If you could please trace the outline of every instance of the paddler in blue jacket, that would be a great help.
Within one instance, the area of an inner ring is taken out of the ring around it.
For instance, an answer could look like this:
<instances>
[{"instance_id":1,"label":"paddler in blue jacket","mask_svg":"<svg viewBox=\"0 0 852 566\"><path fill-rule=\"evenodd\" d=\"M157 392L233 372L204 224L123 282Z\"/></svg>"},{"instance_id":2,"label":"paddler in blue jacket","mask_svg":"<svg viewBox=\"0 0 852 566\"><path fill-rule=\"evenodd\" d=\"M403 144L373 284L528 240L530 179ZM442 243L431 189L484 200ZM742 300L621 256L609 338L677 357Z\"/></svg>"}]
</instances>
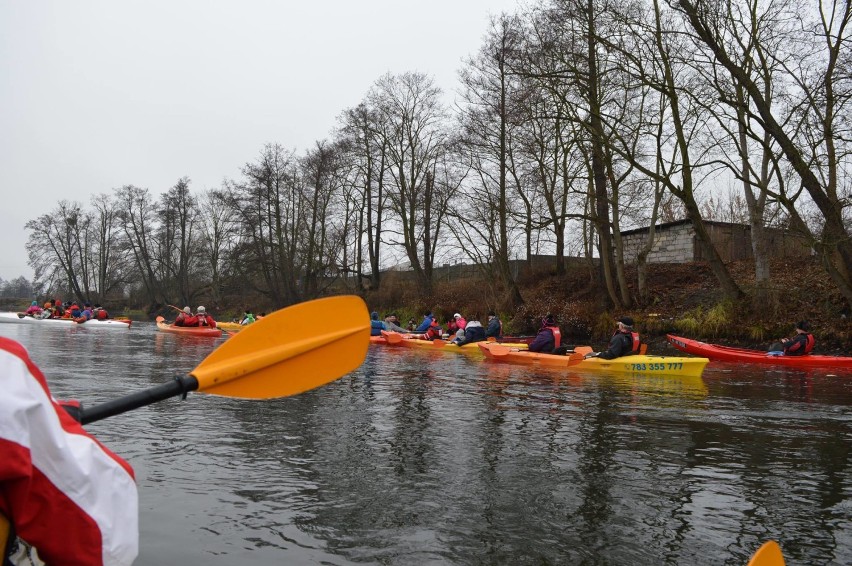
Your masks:
<instances>
[{"instance_id":1,"label":"paddler in blue jacket","mask_svg":"<svg viewBox=\"0 0 852 566\"><path fill-rule=\"evenodd\" d=\"M424 314L424 318L420 325L413 331L416 333L423 333L427 332L435 319L431 311L426 311Z\"/></svg>"},{"instance_id":2,"label":"paddler in blue jacket","mask_svg":"<svg viewBox=\"0 0 852 566\"><path fill-rule=\"evenodd\" d=\"M387 328L383 321L379 320L379 313L374 310L371 314L371 336L381 336L382 330L387 330Z\"/></svg>"}]
</instances>

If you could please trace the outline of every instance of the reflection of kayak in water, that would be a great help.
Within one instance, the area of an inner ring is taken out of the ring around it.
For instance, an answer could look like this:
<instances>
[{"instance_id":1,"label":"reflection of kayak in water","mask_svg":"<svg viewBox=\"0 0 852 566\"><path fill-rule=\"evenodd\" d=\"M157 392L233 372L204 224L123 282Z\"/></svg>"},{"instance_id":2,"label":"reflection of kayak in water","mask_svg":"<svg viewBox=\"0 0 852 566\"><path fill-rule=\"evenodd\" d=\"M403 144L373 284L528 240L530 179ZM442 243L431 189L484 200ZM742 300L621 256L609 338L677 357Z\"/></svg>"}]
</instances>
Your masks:
<instances>
[{"instance_id":1,"label":"reflection of kayak in water","mask_svg":"<svg viewBox=\"0 0 852 566\"><path fill-rule=\"evenodd\" d=\"M70 318L53 318L43 319L14 312L0 312L0 323L25 324L34 324L46 326L71 328L74 327L117 330L125 330L129 328L131 324L130 320L107 319L103 320L93 319L83 322L78 323Z\"/></svg>"},{"instance_id":2,"label":"reflection of kayak in water","mask_svg":"<svg viewBox=\"0 0 852 566\"><path fill-rule=\"evenodd\" d=\"M693 397L705 397L708 393L708 389L700 375L676 375L637 373L616 373L605 377L600 377L608 382L612 382L619 388L649 394L667 395Z\"/></svg>"},{"instance_id":3,"label":"reflection of kayak in water","mask_svg":"<svg viewBox=\"0 0 852 566\"><path fill-rule=\"evenodd\" d=\"M204 327L179 327L166 323L164 318L159 315L156 319L158 330L171 333L197 336L218 337L222 335L222 331L218 328Z\"/></svg>"}]
</instances>

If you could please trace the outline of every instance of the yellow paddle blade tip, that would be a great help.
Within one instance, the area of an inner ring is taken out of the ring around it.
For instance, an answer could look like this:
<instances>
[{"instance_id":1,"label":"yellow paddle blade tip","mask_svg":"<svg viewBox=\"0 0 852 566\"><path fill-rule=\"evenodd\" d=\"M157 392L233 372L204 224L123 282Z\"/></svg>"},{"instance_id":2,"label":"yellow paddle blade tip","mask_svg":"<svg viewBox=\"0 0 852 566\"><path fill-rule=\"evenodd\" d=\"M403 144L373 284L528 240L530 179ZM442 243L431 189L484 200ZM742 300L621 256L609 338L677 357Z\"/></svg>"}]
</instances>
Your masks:
<instances>
[{"instance_id":1,"label":"yellow paddle blade tip","mask_svg":"<svg viewBox=\"0 0 852 566\"><path fill-rule=\"evenodd\" d=\"M777 542L770 540L762 545L749 561L747 566L785 566L785 561L779 545Z\"/></svg>"}]
</instances>

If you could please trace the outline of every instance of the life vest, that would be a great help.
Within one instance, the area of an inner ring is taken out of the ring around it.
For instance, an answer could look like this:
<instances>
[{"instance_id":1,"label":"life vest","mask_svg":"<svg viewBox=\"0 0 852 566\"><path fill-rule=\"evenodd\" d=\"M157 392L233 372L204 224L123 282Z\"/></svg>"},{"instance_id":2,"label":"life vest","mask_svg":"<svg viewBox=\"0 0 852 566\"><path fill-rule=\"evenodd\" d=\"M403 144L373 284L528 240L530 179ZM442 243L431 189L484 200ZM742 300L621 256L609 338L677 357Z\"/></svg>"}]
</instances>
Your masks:
<instances>
[{"instance_id":1,"label":"life vest","mask_svg":"<svg viewBox=\"0 0 852 566\"><path fill-rule=\"evenodd\" d=\"M636 332L630 332L631 340L631 352L638 353L640 349L641 344L639 334Z\"/></svg>"},{"instance_id":2,"label":"life vest","mask_svg":"<svg viewBox=\"0 0 852 566\"><path fill-rule=\"evenodd\" d=\"M550 329L553 335L554 339L554 349L560 347L561 343L561 332L558 326L545 326Z\"/></svg>"},{"instance_id":3,"label":"life vest","mask_svg":"<svg viewBox=\"0 0 852 566\"><path fill-rule=\"evenodd\" d=\"M205 314L197 314L196 316L198 320L198 326L211 326L209 319L208 321L208 316L205 312Z\"/></svg>"},{"instance_id":4,"label":"life vest","mask_svg":"<svg viewBox=\"0 0 852 566\"><path fill-rule=\"evenodd\" d=\"M441 337L442 333L440 325L434 318L430 325L425 334L427 339L436 339Z\"/></svg>"},{"instance_id":5,"label":"life vest","mask_svg":"<svg viewBox=\"0 0 852 566\"><path fill-rule=\"evenodd\" d=\"M812 334L808 333L807 338L804 349L804 354L810 354L814 347L815 343L815 339Z\"/></svg>"},{"instance_id":6,"label":"life vest","mask_svg":"<svg viewBox=\"0 0 852 566\"><path fill-rule=\"evenodd\" d=\"M104 320L108 319L108 314L106 310L104 309L99 309L96 314L96 318L99 320Z\"/></svg>"}]
</instances>

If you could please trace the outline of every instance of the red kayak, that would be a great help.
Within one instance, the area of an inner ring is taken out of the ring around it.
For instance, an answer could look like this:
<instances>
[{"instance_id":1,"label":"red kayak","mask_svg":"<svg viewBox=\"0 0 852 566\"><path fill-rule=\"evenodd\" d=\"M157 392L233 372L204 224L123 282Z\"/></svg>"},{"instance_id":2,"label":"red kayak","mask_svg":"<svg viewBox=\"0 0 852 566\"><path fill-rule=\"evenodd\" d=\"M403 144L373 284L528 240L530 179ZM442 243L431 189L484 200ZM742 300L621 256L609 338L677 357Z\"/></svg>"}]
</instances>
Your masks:
<instances>
[{"instance_id":1,"label":"red kayak","mask_svg":"<svg viewBox=\"0 0 852 566\"><path fill-rule=\"evenodd\" d=\"M852 357L816 355L811 354L799 356L771 355L766 352L711 344L699 341L672 335L667 335L668 341L676 348L682 351L699 356L706 357L712 360L741 363L749 363L766 364L778 366L806 368L817 367L827 367L852 369Z\"/></svg>"}]
</instances>

